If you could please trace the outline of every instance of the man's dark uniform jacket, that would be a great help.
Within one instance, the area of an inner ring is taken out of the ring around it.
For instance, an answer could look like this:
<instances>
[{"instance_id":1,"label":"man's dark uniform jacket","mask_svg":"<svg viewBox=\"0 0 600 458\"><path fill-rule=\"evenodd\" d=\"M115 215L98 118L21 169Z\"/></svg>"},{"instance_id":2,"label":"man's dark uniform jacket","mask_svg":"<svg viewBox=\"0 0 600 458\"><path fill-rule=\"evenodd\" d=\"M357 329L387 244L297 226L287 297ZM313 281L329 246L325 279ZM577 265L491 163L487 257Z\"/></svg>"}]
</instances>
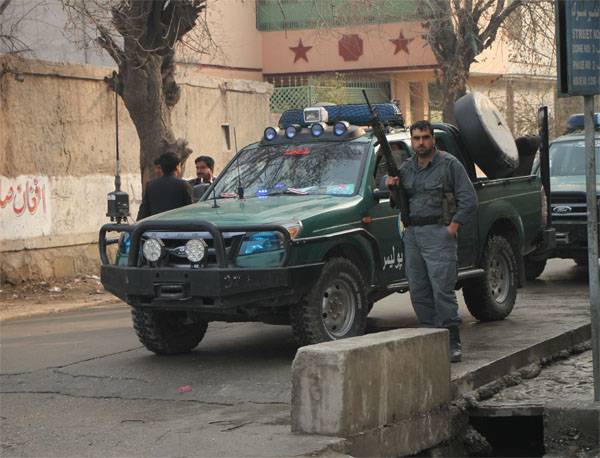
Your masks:
<instances>
[{"instance_id":1,"label":"man's dark uniform jacket","mask_svg":"<svg viewBox=\"0 0 600 458\"><path fill-rule=\"evenodd\" d=\"M188 205L192 203L192 189L189 183L172 175L159 177L148 182L143 197L137 216L137 220L169 210Z\"/></svg>"}]
</instances>

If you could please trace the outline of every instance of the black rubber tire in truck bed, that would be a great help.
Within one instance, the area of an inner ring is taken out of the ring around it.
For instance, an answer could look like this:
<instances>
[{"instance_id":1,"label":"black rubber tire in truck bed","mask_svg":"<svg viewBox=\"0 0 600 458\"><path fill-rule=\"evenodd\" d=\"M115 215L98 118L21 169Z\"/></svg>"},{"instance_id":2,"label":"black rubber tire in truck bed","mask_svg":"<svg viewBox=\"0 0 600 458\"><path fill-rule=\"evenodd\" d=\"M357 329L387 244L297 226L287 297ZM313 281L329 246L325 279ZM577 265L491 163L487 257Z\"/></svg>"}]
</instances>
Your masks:
<instances>
[{"instance_id":1,"label":"black rubber tire in truck bed","mask_svg":"<svg viewBox=\"0 0 600 458\"><path fill-rule=\"evenodd\" d=\"M517 147L512 134L503 116L488 98L481 93L473 92L458 99L455 104L454 111L456 121L461 132L461 136L472 159L487 176L491 179L503 178L512 175L519 164L519 157Z\"/></svg>"}]
</instances>

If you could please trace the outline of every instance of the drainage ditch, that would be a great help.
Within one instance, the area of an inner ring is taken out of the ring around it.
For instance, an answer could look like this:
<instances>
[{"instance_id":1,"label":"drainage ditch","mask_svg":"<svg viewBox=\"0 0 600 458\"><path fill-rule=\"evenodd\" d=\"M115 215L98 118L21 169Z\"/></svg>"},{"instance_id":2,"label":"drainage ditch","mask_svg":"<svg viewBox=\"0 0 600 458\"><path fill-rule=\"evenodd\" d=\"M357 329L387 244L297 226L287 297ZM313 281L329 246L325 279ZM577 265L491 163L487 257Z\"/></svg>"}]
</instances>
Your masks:
<instances>
[{"instance_id":1,"label":"drainage ditch","mask_svg":"<svg viewBox=\"0 0 600 458\"><path fill-rule=\"evenodd\" d=\"M486 409L476 410L470 414L469 423L485 440L488 445L485 456L496 457L541 457L545 455L543 413L541 408L528 408L517 411L511 408L505 409L500 408L493 411Z\"/></svg>"}]
</instances>

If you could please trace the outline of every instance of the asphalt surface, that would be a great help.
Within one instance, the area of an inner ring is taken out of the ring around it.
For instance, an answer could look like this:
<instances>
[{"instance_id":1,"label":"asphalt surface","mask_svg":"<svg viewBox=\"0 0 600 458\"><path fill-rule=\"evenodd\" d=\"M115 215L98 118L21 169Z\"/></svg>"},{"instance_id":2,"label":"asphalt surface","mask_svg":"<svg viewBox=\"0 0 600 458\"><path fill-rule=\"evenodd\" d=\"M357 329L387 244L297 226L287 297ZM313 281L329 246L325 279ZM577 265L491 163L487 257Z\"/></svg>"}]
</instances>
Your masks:
<instances>
[{"instance_id":1,"label":"asphalt surface","mask_svg":"<svg viewBox=\"0 0 600 458\"><path fill-rule=\"evenodd\" d=\"M339 441L334 438L290 434L289 406L290 398L290 369L296 348L289 327L249 323L236 324L212 323L204 340L192 354L173 357L157 357L140 346L132 329L128 308L122 304L4 323L0 324L0 452L3 457L22 456L293 456L316 453ZM553 260L540 279L521 289L515 309L507 320L497 323L476 323L464 309L463 339L465 354L464 362L453 366L453 378L458 380L491 362L519 351L524 346L548 339L589 322L589 309L586 272L569 261ZM407 295L396 294L378 303L372 313L369 327L372 332L393 327L417 326Z\"/></svg>"}]
</instances>

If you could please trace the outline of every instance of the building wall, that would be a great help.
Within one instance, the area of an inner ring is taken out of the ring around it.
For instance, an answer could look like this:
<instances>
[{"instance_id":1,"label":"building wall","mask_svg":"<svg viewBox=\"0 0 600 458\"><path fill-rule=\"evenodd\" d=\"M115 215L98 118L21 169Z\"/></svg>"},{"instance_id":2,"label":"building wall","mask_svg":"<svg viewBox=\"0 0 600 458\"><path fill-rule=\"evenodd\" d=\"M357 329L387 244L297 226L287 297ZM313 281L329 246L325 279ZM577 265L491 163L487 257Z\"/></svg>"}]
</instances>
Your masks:
<instances>
[{"instance_id":1,"label":"building wall","mask_svg":"<svg viewBox=\"0 0 600 458\"><path fill-rule=\"evenodd\" d=\"M209 33L215 45L208 48L206 53L200 54L191 50L181 49L178 59L194 65L204 74L220 77L240 79L246 79L262 81L263 77L262 40L260 32L256 28L256 9L255 0L207 0L206 21Z\"/></svg>"},{"instance_id":2,"label":"building wall","mask_svg":"<svg viewBox=\"0 0 600 458\"><path fill-rule=\"evenodd\" d=\"M103 79L112 69L85 65L50 64L37 61L19 61L5 58L0 58L0 268L0 281L16 282L32 278L60 277L98 270L96 250L89 247L96 242L98 228L106 221L106 194L114 189L115 122L114 115L114 93L108 90ZM210 154L215 158L217 173L234 154L234 145L225 146L222 124L235 128L239 147L257 140L270 120L268 105L271 85L254 81L225 80L200 74L197 70L187 69L177 77L183 89L181 99L173 113L174 130L177 136L186 138L195 153L188 159L186 177L194 176L193 158L199 154ZM124 190L130 194L132 215L136 214L141 197L141 185L139 171L139 144L135 130L124 107L120 104L119 117L121 168Z\"/></svg>"},{"instance_id":3,"label":"building wall","mask_svg":"<svg viewBox=\"0 0 600 458\"><path fill-rule=\"evenodd\" d=\"M436 63L431 50L426 46L422 36L423 28L419 22L404 22L387 24L333 28L329 29L298 30L263 32L263 68L265 74L274 74L328 72L388 70L395 69L411 70L417 68L430 68ZM300 55L291 49L299 46L301 39L303 47L312 47L304 54ZM406 41L400 44L405 45L399 48L391 41L399 38L401 33ZM342 41L345 37L354 37L352 41ZM356 48L352 43L357 43Z\"/></svg>"}]
</instances>

